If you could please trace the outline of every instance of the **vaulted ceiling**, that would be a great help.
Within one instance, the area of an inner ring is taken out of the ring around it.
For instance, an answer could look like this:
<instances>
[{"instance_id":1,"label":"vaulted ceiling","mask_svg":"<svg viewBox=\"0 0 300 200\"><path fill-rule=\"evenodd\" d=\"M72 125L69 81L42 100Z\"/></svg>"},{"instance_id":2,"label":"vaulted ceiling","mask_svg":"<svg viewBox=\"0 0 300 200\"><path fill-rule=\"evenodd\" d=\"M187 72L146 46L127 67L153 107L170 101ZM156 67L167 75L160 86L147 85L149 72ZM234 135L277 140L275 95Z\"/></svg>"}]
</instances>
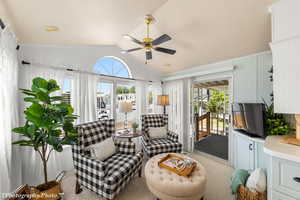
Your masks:
<instances>
[{"instance_id":1,"label":"vaulted ceiling","mask_svg":"<svg viewBox=\"0 0 300 200\"><path fill-rule=\"evenodd\" d=\"M205 64L268 50L271 37L271 22L268 7L278 0L158 0L89 0L85 1L79 0L53 0L49 1L33 0L2 0L1 4L9 15L14 26L18 37L22 43L33 44L74 45L117 45L124 50L137 46L122 38L122 34L129 34L139 39L144 38L146 29L143 19L145 14L151 14L158 20L151 28L151 35L154 39L164 33L168 34L174 39L161 46L176 49L177 53L173 56L154 52L153 58L148 65L164 73L168 73ZM145 61L145 52L141 50L130 54L143 62ZM56 32L45 32L45 25L57 26L60 30Z\"/></svg>"}]
</instances>

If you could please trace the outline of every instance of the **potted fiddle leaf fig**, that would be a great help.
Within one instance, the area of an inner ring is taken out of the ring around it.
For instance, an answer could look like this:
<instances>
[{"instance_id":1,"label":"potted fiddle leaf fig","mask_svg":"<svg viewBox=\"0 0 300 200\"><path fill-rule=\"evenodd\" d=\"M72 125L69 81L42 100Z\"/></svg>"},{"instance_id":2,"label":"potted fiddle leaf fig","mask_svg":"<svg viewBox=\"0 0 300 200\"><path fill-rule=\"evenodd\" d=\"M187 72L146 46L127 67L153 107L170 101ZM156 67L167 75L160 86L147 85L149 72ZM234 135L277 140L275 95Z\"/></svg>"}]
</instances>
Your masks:
<instances>
[{"instance_id":1,"label":"potted fiddle leaf fig","mask_svg":"<svg viewBox=\"0 0 300 200\"><path fill-rule=\"evenodd\" d=\"M14 132L23 136L21 140L14 142L12 144L33 148L39 155L42 161L44 176L44 183L36 187L38 192L44 192L43 195L47 194L59 196L60 188L60 183L56 181L48 181L47 163L53 151L62 152L64 145L74 145L77 141L78 134L73 124L77 116L73 114L73 109L69 104L63 103L63 96L53 96L53 92L60 90L60 88L55 80L48 80L38 77L33 79L31 90L23 89L20 90L28 97L23 98L25 102L29 102L31 104L24 110L26 121L24 125L13 129Z\"/></svg>"}]
</instances>

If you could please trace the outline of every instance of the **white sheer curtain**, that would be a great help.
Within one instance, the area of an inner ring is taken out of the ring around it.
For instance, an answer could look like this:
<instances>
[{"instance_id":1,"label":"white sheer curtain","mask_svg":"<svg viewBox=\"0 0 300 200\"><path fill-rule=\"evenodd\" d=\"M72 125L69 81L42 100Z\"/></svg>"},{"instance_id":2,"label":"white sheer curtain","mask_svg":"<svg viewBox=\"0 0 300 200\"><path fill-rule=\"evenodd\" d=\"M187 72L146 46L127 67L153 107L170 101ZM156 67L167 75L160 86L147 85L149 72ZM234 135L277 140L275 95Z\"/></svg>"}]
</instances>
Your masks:
<instances>
[{"instance_id":1,"label":"white sheer curtain","mask_svg":"<svg viewBox=\"0 0 300 200\"><path fill-rule=\"evenodd\" d=\"M0 35L0 104L0 170L1 174L0 179L0 193L5 192L9 192L17 187L21 182L21 164L19 161L19 156L18 147L12 145L12 141L18 136L12 133L11 129L18 126L18 103L17 99L18 89L18 62L16 48L17 44L14 36L12 32L11 33L7 27L5 30L1 30Z\"/></svg>"},{"instance_id":2,"label":"white sheer curtain","mask_svg":"<svg viewBox=\"0 0 300 200\"><path fill-rule=\"evenodd\" d=\"M136 122L139 123L139 128L141 128L141 115L146 114L146 100L147 96L146 93L146 89L148 85L148 83L144 81L136 81L135 86L136 84L136 101L137 117Z\"/></svg>"},{"instance_id":3,"label":"white sheer curtain","mask_svg":"<svg viewBox=\"0 0 300 200\"><path fill-rule=\"evenodd\" d=\"M65 71L48 68L40 66L28 65L24 65L26 66L21 66L20 71L21 77L20 75L19 88L30 89L32 84L32 80L37 77L41 77L47 80L52 79L56 80L61 89L52 95L61 95L62 93L63 82L66 75ZM28 147L22 147L23 163L23 182L31 185L35 185L43 183L44 177L42 168L42 164L39 155L32 149ZM50 180L55 178L58 173L63 170L72 169L71 149L66 147L62 153L60 153L53 151L50 158L48 162L48 174ZM24 96L25 95L21 94L20 103L20 117L21 125L23 125L25 121L23 111L29 104L23 101Z\"/></svg>"},{"instance_id":4,"label":"white sheer curtain","mask_svg":"<svg viewBox=\"0 0 300 200\"><path fill-rule=\"evenodd\" d=\"M154 103L153 108L153 113L158 114L162 114L163 112L163 107L159 105L157 105L157 97L158 95L162 95L163 92L161 83L154 83L152 84L153 100Z\"/></svg>"},{"instance_id":5,"label":"white sheer curtain","mask_svg":"<svg viewBox=\"0 0 300 200\"><path fill-rule=\"evenodd\" d=\"M184 122L183 117L184 113L184 105L183 98L184 100L183 89L183 80L175 80L177 81L172 81L164 83L164 94L165 94L169 95L169 100L170 104L167 108L168 117L169 121L168 126L169 124L169 130L179 134L179 138L182 143L182 136L184 129Z\"/></svg>"},{"instance_id":6,"label":"white sheer curtain","mask_svg":"<svg viewBox=\"0 0 300 200\"><path fill-rule=\"evenodd\" d=\"M71 99L72 105L74 108L75 114L80 116L79 117L76 124L94 121L97 119L96 111L97 105L96 99L97 101L97 88L98 76L90 74L84 73L74 73L73 76L74 80L72 85L71 94Z\"/></svg>"}]
</instances>

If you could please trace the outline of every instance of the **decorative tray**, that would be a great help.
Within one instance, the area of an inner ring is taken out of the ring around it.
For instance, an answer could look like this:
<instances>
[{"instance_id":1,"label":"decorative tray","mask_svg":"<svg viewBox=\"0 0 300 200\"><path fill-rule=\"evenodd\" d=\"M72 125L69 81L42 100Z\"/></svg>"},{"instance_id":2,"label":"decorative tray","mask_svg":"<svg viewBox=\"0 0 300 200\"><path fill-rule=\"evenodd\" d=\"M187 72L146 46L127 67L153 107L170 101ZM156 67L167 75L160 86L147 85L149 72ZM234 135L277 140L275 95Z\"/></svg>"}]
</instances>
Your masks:
<instances>
[{"instance_id":1,"label":"decorative tray","mask_svg":"<svg viewBox=\"0 0 300 200\"><path fill-rule=\"evenodd\" d=\"M158 163L158 166L162 167L175 173L181 176L189 176L193 171L196 166L196 162L190 159L184 158L181 157L173 154L167 154L166 156L161 159Z\"/></svg>"}]
</instances>

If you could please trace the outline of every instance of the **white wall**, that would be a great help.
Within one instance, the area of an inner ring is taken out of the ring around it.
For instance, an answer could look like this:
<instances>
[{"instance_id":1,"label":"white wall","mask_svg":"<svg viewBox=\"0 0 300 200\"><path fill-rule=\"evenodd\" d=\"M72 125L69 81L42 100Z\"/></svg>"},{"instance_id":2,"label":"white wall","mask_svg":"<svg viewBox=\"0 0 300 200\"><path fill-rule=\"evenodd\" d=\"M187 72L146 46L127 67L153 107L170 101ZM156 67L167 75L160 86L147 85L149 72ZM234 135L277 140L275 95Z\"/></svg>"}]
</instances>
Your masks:
<instances>
[{"instance_id":1,"label":"white wall","mask_svg":"<svg viewBox=\"0 0 300 200\"><path fill-rule=\"evenodd\" d=\"M138 61L129 54L120 54L121 49L116 46L69 46L35 45L26 45L21 45L20 52L20 59L25 60L30 62L34 62L47 65L60 66L64 65L73 68L84 70L92 71L93 67L97 60L105 56L114 56L119 58L123 60L129 67L131 71L134 78L146 79L148 80L159 81L161 77L160 73L151 69L151 67L144 64Z\"/></svg>"},{"instance_id":2,"label":"white wall","mask_svg":"<svg viewBox=\"0 0 300 200\"><path fill-rule=\"evenodd\" d=\"M254 103L263 102L262 99L263 99L268 103L270 103L270 94L272 91L272 84L269 79L270 73L268 73L272 65L272 56L271 52L264 52L247 56L224 61L201 66L197 67L187 70L181 71L171 74L164 76L164 80L178 79L185 78L189 77L196 80L207 80L222 76L233 76L233 101L242 103L249 102L256 102Z\"/></svg>"}]
</instances>

